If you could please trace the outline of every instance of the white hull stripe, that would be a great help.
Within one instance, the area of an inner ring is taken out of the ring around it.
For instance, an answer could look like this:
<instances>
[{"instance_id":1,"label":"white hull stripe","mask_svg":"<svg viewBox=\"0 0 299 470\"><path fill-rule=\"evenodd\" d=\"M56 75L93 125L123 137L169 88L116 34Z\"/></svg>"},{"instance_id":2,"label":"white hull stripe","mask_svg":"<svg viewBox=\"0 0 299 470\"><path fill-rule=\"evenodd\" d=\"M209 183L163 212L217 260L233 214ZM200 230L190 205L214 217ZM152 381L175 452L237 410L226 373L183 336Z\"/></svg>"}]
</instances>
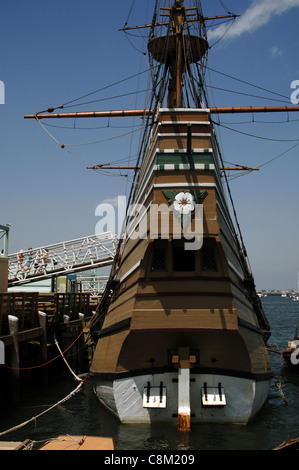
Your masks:
<instances>
[{"instance_id":1,"label":"white hull stripe","mask_svg":"<svg viewBox=\"0 0 299 470\"><path fill-rule=\"evenodd\" d=\"M154 165L153 169L154 171L165 170L194 170L192 169L199 170L214 170L216 165L212 164L202 164L196 163L198 164L191 164L193 165L187 164L162 164Z\"/></svg>"},{"instance_id":2,"label":"white hull stripe","mask_svg":"<svg viewBox=\"0 0 299 470\"><path fill-rule=\"evenodd\" d=\"M207 187L212 188L216 187L216 184L214 183L165 183L163 184L155 184L151 187L156 188L167 188L172 187L176 188L190 187Z\"/></svg>"},{"instance_id":3,"label":"white hull stripe","mask_svg":"<svg viewBox=\"0 0 299 470\"><path fill-rule=\"evenodd\" d=\"M177 137L187 137L187 133L158 133L157 136L159 138L168 137L172 138ZM207 133L194 133L192 134L192 138L197 137L211 137L211 133Z\"/></svg>"},{"instance_id":4,"label":"white hull stripe","mask_svg":"<svg viewBox=\"0 0 299 470\"><path fill-rule=\"evenodd\" d=\"M138 200L151 177L153 172L161 170L164 171L173 171L177 170L181 171L188 170L186 171L193 170L210 170L215 171L215 165L211 163L205 163L185 164L179 163L181 164L169 164L164 164L153 165L151 169L147 174L143 176L142 180L140 183L141 185L136 198Z\"/></svg>"},{"instance_id":5,"label":"white hull stripe","mask_svg":"<svg viewBox=\"0 0 299 470\"><path fill-rule=\"evenodd\" d=\"M156 154L159 153L181 153L186 154L187 150L188 149L156 149ZM198 149L194 148L193 150L192 148L192 154L201 153L213 153L213 152L212 148L202 149L203 148Z\"/></svg>"}]
</instances>

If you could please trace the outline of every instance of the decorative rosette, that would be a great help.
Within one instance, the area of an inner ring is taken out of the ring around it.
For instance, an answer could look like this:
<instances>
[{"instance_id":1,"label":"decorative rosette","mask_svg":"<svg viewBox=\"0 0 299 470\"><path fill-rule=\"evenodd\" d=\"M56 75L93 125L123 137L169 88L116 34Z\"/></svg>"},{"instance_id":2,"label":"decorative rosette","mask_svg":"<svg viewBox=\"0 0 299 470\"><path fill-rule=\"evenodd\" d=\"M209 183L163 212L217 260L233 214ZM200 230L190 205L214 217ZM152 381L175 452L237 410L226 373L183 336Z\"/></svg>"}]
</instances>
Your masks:
<instances>
[{"instance_id":1,"label":"decorative rosette","mask_svg":"<svg viewBox=\"0 0 299 470\"><path fill-rule=\"evenodd\" d=\"M173 208L178 212L183 215L186 215L193 211L195 207L194 199L193 195L188 192L181 192L175 196L175 199L173 203Z\"/></svg>"},{"instance_id":2,"label":"decorative rosette","mask_svg":"<svg viewBox=\"0 0 299 470\"><path fill-rule=\"evenodd\" d=\"M194 213L196 204L201 204L207 195L206 191L176 191L172 191L164 190L163 192L164 196L168 199L168 203L169 203L174 213L180 220L183 227L185 227L191 220L191 218Z\"/></svg>"}]
</instances>

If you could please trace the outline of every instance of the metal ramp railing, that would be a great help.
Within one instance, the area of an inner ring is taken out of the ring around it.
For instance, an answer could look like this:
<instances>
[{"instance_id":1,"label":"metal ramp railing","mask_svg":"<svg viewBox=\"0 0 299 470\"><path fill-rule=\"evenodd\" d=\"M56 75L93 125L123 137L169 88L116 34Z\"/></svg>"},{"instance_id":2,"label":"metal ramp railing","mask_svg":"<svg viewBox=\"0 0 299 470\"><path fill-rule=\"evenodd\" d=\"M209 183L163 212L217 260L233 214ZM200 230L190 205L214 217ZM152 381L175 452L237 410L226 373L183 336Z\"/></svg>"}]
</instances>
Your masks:
<instances>
[{"instance_id":1,"label":"metal ramp railing","mask_svg":"<svg viewBox=\"0 0 299 470\"><path fill-rule=\"evenodd\" d=\"M94 268L106 266L112 264L116 251L118 240L117 236L109 232L81 238L47 246L18 252L8 256L8 286L11 287L57 276L71 274L77 272L90 270Z\"/></svg>"}]
</instances>

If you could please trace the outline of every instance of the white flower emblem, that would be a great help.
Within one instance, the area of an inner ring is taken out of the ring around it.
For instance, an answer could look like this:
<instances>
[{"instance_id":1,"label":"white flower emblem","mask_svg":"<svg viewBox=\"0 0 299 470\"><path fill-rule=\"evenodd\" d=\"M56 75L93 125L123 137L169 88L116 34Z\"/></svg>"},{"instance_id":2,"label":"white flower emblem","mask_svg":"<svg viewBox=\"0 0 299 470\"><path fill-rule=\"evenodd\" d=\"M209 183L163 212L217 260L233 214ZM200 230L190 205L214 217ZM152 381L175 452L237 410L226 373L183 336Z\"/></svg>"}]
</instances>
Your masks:
<instances>
[{"instance_id":1,"label":"white flower emblem","mask_svg":"<svg viewBox=\"0 0 299 470\"><path fill-rule=\"evenodd\" d=\"M175 199L173 203L173 208L178 212L183 215L186 215L193 211L195 207L194 198L190 193L186 192L181 192L175 196Z\"/></svg>"}]
</instances>

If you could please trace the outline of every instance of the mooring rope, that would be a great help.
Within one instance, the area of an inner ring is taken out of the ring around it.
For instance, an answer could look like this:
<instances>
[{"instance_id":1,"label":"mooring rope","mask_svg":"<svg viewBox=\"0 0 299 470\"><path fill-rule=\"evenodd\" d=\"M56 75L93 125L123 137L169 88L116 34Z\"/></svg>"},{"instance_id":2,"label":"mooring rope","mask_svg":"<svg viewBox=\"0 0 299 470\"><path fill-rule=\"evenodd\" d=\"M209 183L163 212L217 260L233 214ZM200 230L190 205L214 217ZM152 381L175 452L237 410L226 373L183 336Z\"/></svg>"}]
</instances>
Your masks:
<instances>
[{"instance_id":1,"label":"mooring rope","mask_svg":"<svg viewBox=\"0 0 299 470\"><path fill-rule=\"evenodd\" d=\"M13 431L15 431L25 426L34 421L34 422L42 416L53 409L59 405L63 404L80 391L88 376L86 378L82 380L78 386L67 396L53 405L49 408L38 415L20 424L0 433L0 437L1 437Z\"/></svg>"},{"instance_id":2,"label":"mooring rope","mask_svg":"<svg viewBox=\"0 0 299 470\"><path fill-rule=\"evenodd\" d=\"M84 381L83 380L77 376L71 368L66 359L59 345L55 335L54 336L54 340L57 347L60 353L63 360L75 379L76 380L80 382Z\"/></svg>"},{"instance_id":3,"label":"mooring rope","mask_svg":"<svg viewBox=\"0 0 299 470\"><path fill-rule=\"evenodd\" d=\"M282 398L286 405L288 405L288 403L283 392L282 388L282 384L280 378L277 374L274 374L275 382L276 387L277 387L280 394Z\"/></svg>"}]
</instances>

